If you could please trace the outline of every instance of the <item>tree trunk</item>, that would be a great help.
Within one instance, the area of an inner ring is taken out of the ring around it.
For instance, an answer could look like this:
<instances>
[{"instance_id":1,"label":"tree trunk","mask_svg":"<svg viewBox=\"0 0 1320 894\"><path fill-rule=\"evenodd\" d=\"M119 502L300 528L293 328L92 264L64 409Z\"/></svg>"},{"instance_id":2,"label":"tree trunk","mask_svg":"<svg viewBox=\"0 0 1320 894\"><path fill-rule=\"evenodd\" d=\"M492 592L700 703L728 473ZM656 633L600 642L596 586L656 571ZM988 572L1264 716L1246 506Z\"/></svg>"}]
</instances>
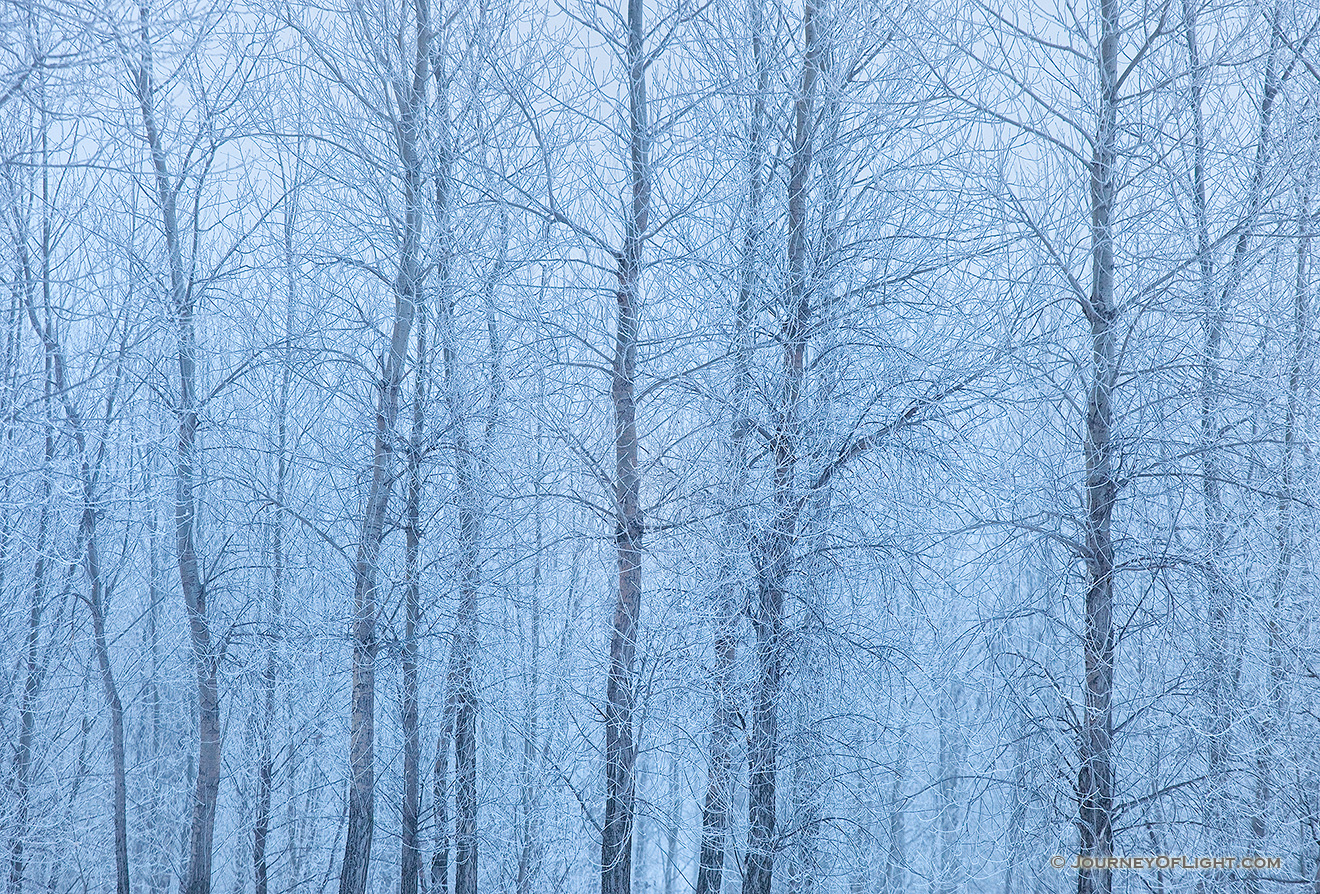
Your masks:
<instances>
[{"instance_id":1,"label":"tree trunk","mask_svg":"<svg viewBox=\"0 0 1320 894\"><path fill-rule=\"evenodd\" d=\"M267 894L269 871L267 853L272 805L273 767L272 741L275 721L275 700L278 677L279 644L283 625L283 595L286 559L284 510L288 475L288 403L294 367L292 353L296 290L296 275L293 243L299 190L296 183L289 198L283 224L283 244L286 275L286 300L283 355L276 418L276 471L275 490L276 513L272 540L272 580L268 650L262 676L262 724L258 760L258 791L253 838L253 853L255 894Z\"/></svg>"},{"instance_id":2,"label":"tree trunk","mask_svg":"<svg viewBox=\"0 0 1320 894\"><path fill-rule=\"evenodd\" d=\"M116 894L130 894L126 808L126 764L124 730L124 712L111 667L105 628L104 589L101 580L99 559L94 532L87 535L85 563L87 576L91 582L91 598L94 641L105 695L110 711L113 785L114 856L116 873ZM88 516L94 516L94 510L87 506L84 510L84 528L92 527L94 522L88 520Z\"/></svg>"},{"instance_id":3,"label":"tree trunk","mask_svg":"<svg viewBox=\"0 0 1320 894\"><path fill-rule=\"evenodd\" d=\"M669 774L667 798L669 809L663 876L663 894L674 894L678 871L677 860L677 850L679 830L682 821L683 803L680 792L678 763L677 756L671 755L669 759Z\"/></svg>"},{"instance_id":4,"label":"tree trunk","mask_svg":"<svg viewBox=\"0 0 1320 894\"><path fill-rule=\"evenodd\" d=\"M455 804L454 894L475 894L477 889L478 845L476 822L477 803L476 778L477 765L475 668L482 526L477 462L469 439L454 367L456 358L451 305L444 308L445 361L450 413L454 436L458 509L459 602L454 635L453 700Z\"/></svg>"},{"instance_id":5,"label":"tree trunk","mask_svg":"<svg viewBox=\"0 0 1320 894\"><path fill-rule=\"evenodd\" d=\"M749 749L749 831L743 894L771 894L776 838L776 768L779 742L778 715L784 654L784 606L786 581L791 567L801 505L796 483L807 341L811 316L807 235L810 182L816 122L814 102L822 48L816 28L820 0L807 0L803 21L804 42L801 78L795 105L795 125L788 185L788 279L780 340L782 347L781 395L774 430L774 522L754 551L757 576L757 602L751 617L756 638L757 675Z\"/></svg>"},{"instance_id":6,"label":"tree trunk","mask_svg":"<svg viewBox=\"0 0 1320 894\"><path fill-rule=\"evenodd\" d=\"M535 433L537 457L533 487L534 501L535 535L529 605L530 631L525 640L527 672L523 695L523 743L520 766L520 792L517 807L517 831L519 843L515 894L531 894L540 863L539 784L537 749L540 733L539 696L541 646L541 589L543 584L544 512L544 477L546 457L544 445L544 423L538 416ZM538 406L544 406L545 376L539 371L537 378ZM543 265L540 300L544 300L544 294L549 274L547 267Z\"/></svg>"},{"instance_id":7,"label":"tree trunk","mask_svg":"<svg viewBox=\"0 0 1320 894\"><path fill-rule=\"evenodd\" d=\"M1206 145L1202 117L1203 90L1195 7L1191 0L1184 0L1184 19L1189 62L1193 132L1192 198L1195 218L1204 339L1201 382L1202 495L1204 504L1206 594L1211 665L1206 696L1209 708L1207 826L1218 851L1238 841L1233 807L1228 803L1233 720L1238 714L1237 691L1239 636L1234 635L1234 611L1237 601L1222 567L1230 532L1223 491L1224 471L1219 447L1223 393L1222 346L1230 303L1241 275L1261 203L1274 101L1280 86L1276 71L1279 31L1272 27L1258 117L1258 135L1253 168L1246 205L1222 282L1217 282L1207 210L1205 174ZM1222 888L1227 882L1224 872L1215 870L1202 884ZM1255 874L1247 874L1248 887L1255 887Z\"/></svg>"},{"instance_id":8,"label":"tree trunk","mask_svg":"<svg viewBox=\"0 0 1320 894\"><path fill-rule=\"evenodd\" d=\"M417 367L410 439L405 475L407 486L405 505L405 629L402 647L402 723L404 743L403 797L401 823L401 873L400 894L417 894L421 873L421 854L419 845L420 775L421 748L419 710L417 630L421 622L420 565L422 470L427 365L426 318L422 312L417 323Z\"/></svg>"},{"instance_id":9,"label":"tree trunk","mask_svg":"<svg viewBox=\"0 0 1320 894\"><path fill-rule=\"evenodd\" d=\"M636 685L634 661L642 592L641 561L644 530L641 511L636 416L636 369L639 332L641 252L648 224L651 182L649 164L650 142L645 84L646 60L644 49L643 0L628 0L626 59L628 70L631 205L625 223L624 246L617 256L618 274L616 332L611 389L613 406L615 459L614 502L618 581L611 633L605 712L605 804L601 843L601 894L630 894L632 875L631 858L635 803L636 750L634 720Z\"/></svg>"},{"instance_id":10,"label":"tree trunk","mask_svg":"<svg viewBox=\"0 0 1320 894\"><path fill-rule=\"evenodd\" d=\"M64 399L66 414L73 429L78 450L83 502L78 539L84 550L83 565L90 589L88 602L93 622L94 645L102 681L103 690L110 713L113 787L114 856L116 871L116 894L130 894L128 853L126 759L124 731L124 711L113 673L106 633L106 604L110 594L102 570L99 551L98 522L101 510L95 497L104 449L100 450L95 461L90 458L82 419L68 399L69 391L63 372L62 354L47 323L45 336L55 359L56 384ZM107 424L113 412L116 386L107 400L106 415Z\"/></svg>"},{"instance_id":11,"label":"tree trunk","mask_svg":"<svg viewBox=\"0 0 1320 894\"><path fill-rule=\"evenodd\" d=\"M907 863L906 848L905 797L902 789L906 781L907 761L906 729L898 729L899 740L896 745L897 752L888 802L889 810L889 839L885 862L883 891L887 894L899 894L907 890L906 879ZM905 698L903 708L907 707Z\"/></svg>"},{"instance_id":12,"label":"tree trunk","mask_svg":"<svg viewBox=\"0 0 1320 894\"><path fill-rule=\"evenodd\" d=\"M151 806L147 816L153 835L145 843L145 850L149 855L147 863L147 886L151 894L163 894L168 891L173 844L167 831L163 802L161 762L162 735L161 658L159 635L158 608L161 600L160 585L164 572L160 560L160 536L158 508L153 486L157 479L155 461L146 460L143 471L143 491L145 495L149 579L147 585L148 610L146 614L147 634L150 643L151 659L150 674L146 687L150 718Z\"/></svg>"},{"instance_id":13,"label":"tree trunk","mask_svg":"<svg viewBox=\"0 0 1320 894\"><path fill-rule=\"evenodd\" d=\"M12 765L11 795L14 812L10 834L8 888L9 894L21 894L26 868L25 847L30 828L30 794L33 758L32 750L36 726L36 701L43 675L38 652L42 613L46 603L49 572L47 561L54 450L54 429L50 414L52 357L47 353L45 357L46 370L43 399L45 427L43 459L42 494L35 539L36 561L29 599L28 623L23 645L22 672L23 683L19 701L19 734Z\"/></svg>"},{"instance_id":14,"label":"tree trunk","mask_svg":"<svg viewBox=\"0 0 1320 894\"><path fill-rule=\"evenodd\" d=\"M1267 625L1267 655L1268 673L1264 713L1260 723L1256 773L1256 802L1252 817L1253 851L1258 854L1270 854L1269 832L1273 826L1270 812L1275 775L1274 752L1286 727L1289 711L1284 684L1288 654L1283 628L1297 535L1294 530L1295 502L1298 498L1294 479L1303 383L1310 362L1311 316L1309 289L1312 233L1310 176L1299 189L1293 316L1293 341L1286 402L1281 463L1281 479L1277 501L1276 560ZM1261 887L1255 873L1248 875L1248 887L1254 891ZM1311 146L1313 154L1318 142L1313 138Z\"/></svg>"},{"instance_id":15,"label":"tree trunk","mask_svg":"<svg viewBox=\"0 0 1320 894\"><path fill-rule=\"evenodd\" d=\"M936 874L939 883L933 888L941 894L955 894L961 887L959 877L962 871L959 844L959 818L960 814L959 779L961 778L965 733L961 728L961 686L953 681L939 694L938 765L938 778L936 789L939 807L937 839L938 847Z\"/></svg>"},{"instance_id":16,"label":"tree trunk","mask_svg":"<svg viewBox=\"0 0 1320 894\"><path fill-rule=\"evenodd\" d=\"M1217 844L1216 835L1225 836L1223 844L1231 843L1232 831L1227 828L1229 816L1224 788L1227 778L1224 772L1229 754L1229 722L1234 710L1230 695L1229 652L1232 642L1228 631L1230 607L1226 601L1220 564L1225 538L1223 507L1217 455L1213 446L1218 428L1219 349L1222 338L1223 314L1214 298L1214 269L1206 207L1205 164L1206 150L1202 115L1203 83L1196 22L1196 6L1193 0L1183 0L1188 59L1191 76L1189 84L1193 124L1193 147L1192 198L1197 230L1197 254L1205 336L1201 391L1201 435L1204 446L1202 461L1202 494L1204 502L1205 554L1211 664L1207 698L1210 715L1208 766L1207 830Z\"/></svg>"},{"instance_id":17,"label":"tree trunk","mask_svg":"<svg viewBox=\"0 0 1320 894\"><path fill-rule=\"evenodd\" d=\"M432 861L432 884L447 890L449 848L446 825L448 804L448 737L451 732L454 761L454 894L476 894L479 875L479 840L477 832L477 704L475 670L478 645L479 599L484 510L481 488L489 450L489 435L499 398L498 339L494 316L487 316L491 342L491 387L486 422L486 443L474 448L458 374L460 364L454 315L456 298L451 285L453 249L449 226L453 197L453 135L448 103L448 84L439 51L433 61L439 109L439 161L435 178L434 210L441 227L438 269L437 336L442 348L445 394L453 445L458 511L458 552L459 598L451 653L443 730L437 748L435 785L437 832L442 842ZM488 305L503 264L502 252L485 290ZM484 30L485 8L483 4L480 30Z\"/></svg>"},{"instance_id":18,"label":"tree trunk","mask_svg":"<svg viewBox=\"0 0 1320 894\"><path fill-rule=\"evenodd\" d=\"M380 554L395 474L393 442L411 332L423 294L425 267L422 261L423 190L426 165L421 153L423 116L428 83L431 34L426 0L415 0L416 17L414 63L411 80L396 94L398 125L394 130L404 186L403 228L397 273L393 288L395 297L392 330L378 385L378 400L371 472L354 565L353 661L350 736L350 781L347 828L340 880L340 894L365 894L374 828L374 671Z\"/></svg>"},{"instance_id":19,"label":"tree trunk","mask_svg":"<svg viewBox=\"0 0 1320 894\"><path fill-rule=\"evenodd\" d=\"M537 703L539 686L540 638L540 602L542 530L540 485L538 476L536 500L536 552L530 600L530 631L527 636L528 656L528 678L525 684L523 712L523 739L519 773L520 788L517 809L518 857L516 871L515 894L531 894L539 861L539 826L537 820L538 799L536 791L538 762L536 754L539 735L539 718Z\"/></svg>"},{"instance_id":20,"label":"tree trunk","mask_svg":"<svg viewBox=\"0 0 1320 894\"><path fill-rule=\"evenodd\" d=\"M1113 626L1114 572L1112 517L1118 488L1113 437L1112 393L1117 379L1115 273L1112 216L1118 189L1116 162L1118 86L1119 0L1099 0L1100 37L1099 48L1100 100L1090 179L1092 286L1086 311L1091 333L1091 368L1086 400L1084 447L1086 486L1085 542L1087 575L1083 635L1085 685L1077 787L1081 856L1103 858L1112 855L1114 807L1114 792L1112 695L1114 686L1115 635ZM1078 875L1078 894L1111 894L1111 869L1083 868Z\"/></svg>"},{"instance_id":21,"label":"tree trunk","mask_svg":"<svg viewBox=\"0 0 1320 894\"><path fill-rule=\"evenodd\" d=\"M182 894L206 894L210 892L213 832L220 777L222 735L219 705L218 674L219 657L213 650L206 588L196 547L197 492L196 469L199 402L197 390L195 311L197 297L191 277L185 267L183 241L177 214L177 195L183 181L170 175L167 155L157 120L151 41L145 7L140 8L141 57L132 75L155 178L157 204L169 266L172 307L176 326L178 381L174 519L177 561L188 624L196 678L198 709L198 760L189 836L189 854Z\"/></svg>"},{"instance_id":22,"label":"tree trunk","mask_svg":"<svg viewBox=\"0 0 1320 894\"><path fill-rule=\"evenodd\" d=\"M430 867L431 894L446 894L449 890L449 865L450 853L448 801L449 795L448 777L449 769L448 759L453 740L454 716L456 707L454 701L455 684L451 656L448 690L442 714L441 728L437 738L437 746L433 772L434 823L436 843Z\"/></svg>"},{"instance_id":23,"label":"tree trunk","mask_svg":"<svg viewBox=\"0 0 1320 894\"><path fill-rule=\"evenodd\" d=\"M739 619L745 599L736 556L745 536L746 514L743 505L747 476L750 421L752 324L757 293L756 254L759 243L761 206L764 192L765 109L770 77L763 44L763 13L760 0L750 0L753 57L757 68L757 91L752 101L750 135L747 150L748 176L748 210L744 228L739 289L735 311L734 354L735 360L730 437L730 490L724 510L716 588L715 670L713 684L715 707L711 730L707 789L702 809L702 832L695 894L721 894L734 776L734 760L738 735L732 680L736 658Z\"/></svg>"}]
</instances>

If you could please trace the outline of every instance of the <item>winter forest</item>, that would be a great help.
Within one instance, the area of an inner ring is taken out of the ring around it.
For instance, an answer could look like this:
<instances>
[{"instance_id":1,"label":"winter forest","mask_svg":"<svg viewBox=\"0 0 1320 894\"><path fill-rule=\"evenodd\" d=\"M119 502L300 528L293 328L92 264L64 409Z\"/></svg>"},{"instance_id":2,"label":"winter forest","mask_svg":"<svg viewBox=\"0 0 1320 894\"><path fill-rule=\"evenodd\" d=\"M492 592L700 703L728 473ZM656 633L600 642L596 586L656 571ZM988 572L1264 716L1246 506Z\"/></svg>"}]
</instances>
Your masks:
<instances>
[{"instance_id":1,"label":"winter forest","mask_svg":"<svg viewBox=\"0 0 1320 894\"><path fill-rule=\"evenodd\" d=\"M1320 891L1320 408L1315 243L1320 224L1320 8L1302 0L0 0L0 871L6 894L1015 894Z\"/></svg>"}]
</instances>

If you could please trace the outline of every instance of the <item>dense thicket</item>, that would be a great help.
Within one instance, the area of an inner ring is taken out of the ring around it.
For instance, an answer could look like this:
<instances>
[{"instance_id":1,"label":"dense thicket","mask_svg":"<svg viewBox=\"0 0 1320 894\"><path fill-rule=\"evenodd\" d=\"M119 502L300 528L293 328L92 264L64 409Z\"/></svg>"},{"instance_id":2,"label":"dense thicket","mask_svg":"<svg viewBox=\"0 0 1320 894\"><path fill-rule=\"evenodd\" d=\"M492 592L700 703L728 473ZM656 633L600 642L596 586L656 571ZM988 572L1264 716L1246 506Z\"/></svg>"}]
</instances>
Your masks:
<instances>
[{"instance_id":1,"label":"dense thicket","mask_svg":"<svg viewBox=\"0 0 1320 894\"><path fill-rule=\"evenodd\" d=\"M0 0L0 819L6 892L249 892L805 894L809 892L1320 891L1320 631L1316 630L1317 393L1314 234L1320 222L1320 12L1292 0L948 4L781 0L373 0L164 0L134 4ZM1106 862L1160 856L1230 858L1198 868Z\"/></svg>"}]
</instances>

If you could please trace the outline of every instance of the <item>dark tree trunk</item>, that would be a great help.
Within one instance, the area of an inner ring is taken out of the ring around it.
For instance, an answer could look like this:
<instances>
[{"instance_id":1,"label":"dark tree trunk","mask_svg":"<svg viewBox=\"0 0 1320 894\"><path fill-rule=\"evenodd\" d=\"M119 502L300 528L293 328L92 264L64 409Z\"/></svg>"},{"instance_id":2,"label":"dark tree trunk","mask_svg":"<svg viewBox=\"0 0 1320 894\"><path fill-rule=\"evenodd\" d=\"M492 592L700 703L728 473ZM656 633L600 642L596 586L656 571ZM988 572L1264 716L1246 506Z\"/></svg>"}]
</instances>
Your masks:
<instances>
[{"instance_id":1,"label":"dark tree trunk","mask_svg":"<svg viewBox=\"0 0 1320 894\"><path fill-rule=\"evenodd\" d=\"M1117 380L1117 316L1112 217L1118 190L1116 163L1118 84L1119 0L1100 0L1100 97L1090 181L1092 286L1087 309L1091 335L1091 369L1086 401L1084 448L1086 483L1085 545L1087 574L1083 635L1085 683L1077 788L1081 856L1103 858L1113 854L1114 789L1112 696L1114 687L1115 636L1113 623L1114 575L1112 516L1118 489L1113 432L1112 394ZM1078 894L1108 894L1113 889L1110 869L1079 869Z\"/></svg>"},{"instance_id":2,"label":"dark tree trunk","mask_svg":"<svg viewBox=\"0 0 1320 894\"><path fill-rule=\"evenodd\" d=\"M405 476L407 487L405 502L405 629L402 650L402 722L404 745L403 799L401 821L401 873L400 894L416 894L421 876L421 854L419 844L420 783L421 740L420 736L417 631L421 621L420 565L422 478L422 462L427 369L426 318L423 312L419 316L416 343L418 356L410 441Z\"/></svg>"},{"instance_id":3,"label":"dark tree trunk","mask_svg":"<svg viewBox=\"0 0 1320 894\"><path fill-rule=\"evenodd\" d=\"M775 516L771 528L754 548L757 577L757 596L751 618L755 633L757 674L749 746L749 834L742 894L771 894L774 860L777 847L776 816L779 707L784 659L784 617L785 587L794 559L793 552L801 506L797 485L797 465L801 436L801 409L806 353L811 317L807 234L810 184L816 125L814 102L822 48L817 32L818 0L807 0L803 21L803 61L795 111L794 133L788 185L788 279L780 342L782 349L781 391L773 435Z\"/></svg>"},{"instance_id":4,"label":"dark tree trunk","mask_svg":"<svg viewBox=\"0 0 1320 894\"><path fill-rule=\"evenodd\" d=\"M116 871L116 894L130 894L126 807L127 799L125 742L124 735L124 713L111 666L105 628L104 586L101 579L99 558L94 531L88 531L86 542L85 566L91 585L91 603L95 648L102 679L103 691L110 711L113 783L114 856ZM84 531L92 528L95 522L88 519L96 513L92 507L84 507Z\"/></svg>"},{"instance_id":5,"label":"dark tree trunk","mask_svg":"<svg viewBox=\"0 0 1320 894\"><path fill-rule=\"evenodd\" d=\"M625 222L624 246L617 256L618 274L616 332L611 386L615 447L614 504L618 583L610 636L605 715L605 805L601 841L601 894L630 894L632 875L631 857L635 806L636 749L634 712L636 693L634 661L642 592L641 565L643 535L636 416L636 383L642 247L648 225L650 198L650 146L645 85L646 60L644 50L643 0L628 0L626 55L629 102L630 209Z\"/></svg>"}]
</instances>

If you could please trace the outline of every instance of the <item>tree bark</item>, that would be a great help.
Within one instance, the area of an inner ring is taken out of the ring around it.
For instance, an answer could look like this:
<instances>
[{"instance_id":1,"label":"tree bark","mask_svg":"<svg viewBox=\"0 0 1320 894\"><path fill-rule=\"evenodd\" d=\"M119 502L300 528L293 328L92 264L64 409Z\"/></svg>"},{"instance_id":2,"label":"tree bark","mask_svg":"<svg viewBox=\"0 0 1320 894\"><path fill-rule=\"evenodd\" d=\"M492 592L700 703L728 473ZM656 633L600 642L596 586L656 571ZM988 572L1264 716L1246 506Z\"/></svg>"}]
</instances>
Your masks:
<instances>
[{"instance_id":1,"label":"tree bark","mask_svg":"<svg viewBox=\"0 0 1320 894\"><path fill-rule=\"evenodd\" d=\"M441 728L437 738L436 755L433 770L433 786L434 820L436 843L430 866L431 894L447 894L449 887L450 841L449 836L449 814L448 810L449 788L448 782L449 766L448 760L453 741L454 717L456 707L454 701L455 684L451 658L451 668L448 677L448 690L442 714Z\"/></svg>"},{"instance_id":2,"label":"tree bark","mask_svg":"<svg viewBox=\"0 0 1320 894\"><path fill-rule=\"evenodd\" d=\"M105 627L105 593L95 532L95 508L85 505L82 523L86 550L84 561L87 576L91 584L90 602L92 613L94 640L104 693L110 712L113 785L114 858L116 871L116 894L130 894L126 805L127 801L126 764L124 729L124 711L112 670Z\"/></svg>"},{"instance_id":3,"label":"tree bark","mask_svg":"<svg viewBox=\"0 0 1320 894\"><path fill-rule=\"evenodd\" d=\"M442 309L448 401L454 436L458 511L459 601L454 640L453 693L454 705L455 845L454 894L476 894L478 861L476 770L477 765L475 668L480 570L480 549L483 524L478 477L478 462L468 435L455 368L457 358L453 328L452 305L446 303Z\"/></svg>"},{"instance_id":4,"label":"tree bark","mask_svg":"<svg viewBox=\"0 0 1320 894\"><path fill-rule=\"evenodd\" d=\"M523 742L519 773L520 789L517 810L518 857L515 894L531 894L541 862L539 776L538 744L540 737L540 715L539 711L541 646L541 596L544 574L544 475L546 467L543 420L538 416L535 429L536 461L534 484L534 559L529 602L529 632L524 640L526 672L523 696ZM537 404L544 407L545 379L543 371L537 371ZM549 274L548 268L543 264L538 300L543 302ZM548 236L548 221L541 236Z\"/></svg>"},{"instance_id":5,"label":"tree bark","mask_svg":"<svg viewBox=\"0 0 1320 894\"><path fill-rule=\"evenodd\" d=\"M905 806L906 798L902 790L906 781L907 761L907 751L906 730L901 728L898 732L897 752L888 802L889 813L888 844L885 860L883 887L884 894L899 894L907 890L906 879L907 868Z\"/></svg>"},{"instance_id":6,"label":"tree bark","mask_svg":"<svg viewBox=\"0 0 1320 894\"><path fill-rule=\"evenodd\" d=\"M680 792L677 756L671 755L669 759L668 802L669 812L663 874L663 894L674 894L677 877L677 849L679 830L683 812L682 808L683 804Z\"/></svg>"},{"instance_id":7,"label":"tree bark","mask_svg":"<svg viewBox=\"0 0 1320 894\"><path fill-rule=\"evenodd\" d=\"M641 562L644 531L641 509L636 416L636 384L642 247L648 225L651 187L649 126L645 82L643 0L628 0L626 55L629 104L629 149L631 201L625 223L623 248L617 255L616 327L611 389L613 407L615 459L614 498L617 587L611 631L605 713L605 805L601 841L601 894L630 894L632 875L631 859L635 804L636 751L634 711L637 685L634 662L642 593Z\"/></svg>"}]
</instances>

